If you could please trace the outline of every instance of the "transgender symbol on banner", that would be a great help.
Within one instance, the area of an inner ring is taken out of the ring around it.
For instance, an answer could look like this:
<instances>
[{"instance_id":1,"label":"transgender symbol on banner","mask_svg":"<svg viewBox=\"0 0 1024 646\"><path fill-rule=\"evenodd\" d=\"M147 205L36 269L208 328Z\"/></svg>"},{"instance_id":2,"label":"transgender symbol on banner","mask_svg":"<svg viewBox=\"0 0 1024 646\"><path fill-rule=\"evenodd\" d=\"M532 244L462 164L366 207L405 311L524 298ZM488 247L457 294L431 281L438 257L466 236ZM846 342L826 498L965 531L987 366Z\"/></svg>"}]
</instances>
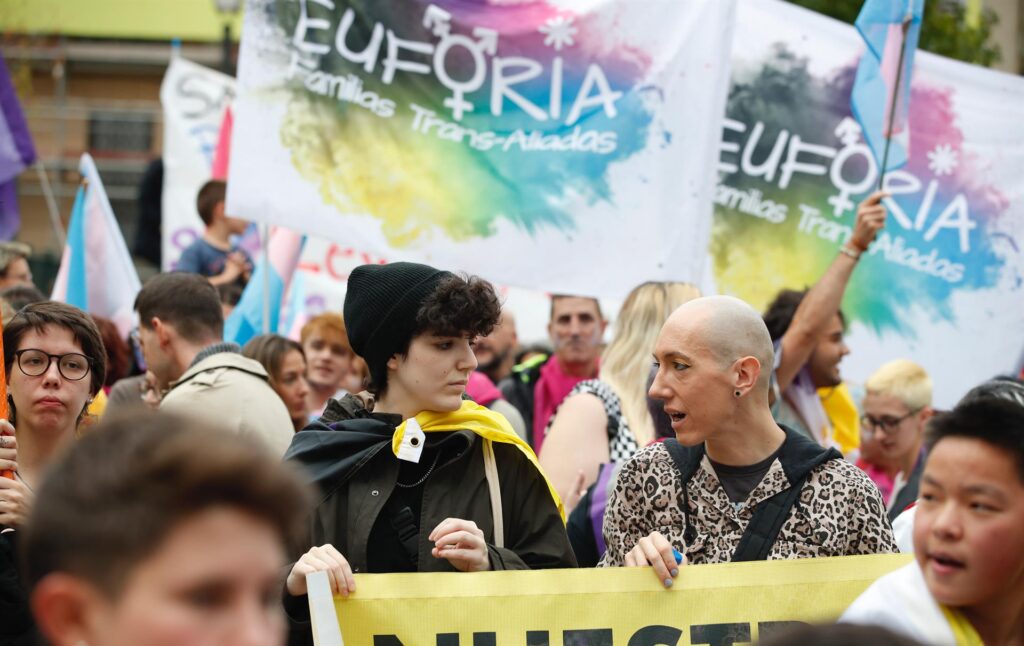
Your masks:
<instances>
[{"instance_id":1,"label":"transgender symbol on banner","mask_svg":"<svg viewBox=\"0 0 1024 646\"><path fill-rule=\"evenodd\" d=\"M914 117L906 122L913 143L903 167L885 173L887 223L858 265L842 301L852 352L844 362L843 377L860 382L885 361L900 357L919 361L935 379L936 405L952 405L968 388L994 375L1012 370L1024 346L1024 259L1019 242L1024 234L1024 79L918 52L910 90ZM878 186L880 172L868 139L851 115L849 98L864 45L852 27L778 0L748 0L741 4L734 48L733 86L728 101L721 149L712 250L717 288L763 309L781 289L802 289L818 280L852 231L857 203Z\"/></svg>"},{"instance_id":2,"label":"transgender symbol on banner","mask_svg":"<svg viewBox=\"0 0 1024 646\"><path fill-rule=\"evenodd\" d=\"M252 1L248 5L241 57L232 154L248 163L230 171L228 209L245 217L293 227L391 258L419 260L482 274L500 283L587 294L602 290L620 296L640 281L660 278L699 279L709 224L715 133L724 99L734 2L719 0L651 0L639 11L635 2L601 0L471 3L443 0L394 3L363 0Z\"/></svg>"}]
</instances>

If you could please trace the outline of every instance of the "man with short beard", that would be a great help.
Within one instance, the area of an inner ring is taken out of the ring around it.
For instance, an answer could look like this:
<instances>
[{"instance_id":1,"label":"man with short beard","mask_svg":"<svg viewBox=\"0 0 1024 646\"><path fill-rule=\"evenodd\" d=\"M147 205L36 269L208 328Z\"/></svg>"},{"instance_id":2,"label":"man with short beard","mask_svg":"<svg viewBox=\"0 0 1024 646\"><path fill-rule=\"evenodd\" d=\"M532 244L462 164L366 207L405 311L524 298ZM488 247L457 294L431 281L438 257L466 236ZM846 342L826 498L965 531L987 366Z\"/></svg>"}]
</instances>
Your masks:
<instances>
[{"instance_id":1,"label":"man with short beard","mask_svg":"<svg viewBox=\"0 0 1024 646\"><path fill-rule=\"evenodd\" d=\"M511 373L515 364L514 355L518 340L514 317L510 311L504 308L498 323L489 335L477 339L474 351L478 361L478 371L486 375L493 383L497 384Z\"/></svg>"},{"instance_id":2,"label":"man with short beard","mask_svg":"<svg viewBox=\"0 0 1024 646\"><path fill-rule=\"evenodd\" d=\"M535 451L540 450L548 423L557 408L578 382L597 377L604 333L607 323L602 316L599 303L595 298L553 294L551 302L551 315L547 330L554 349L554 356L538 355L512 369L512 373L498 385L506 399L519 410L527 426L527 434Z\"/></svg>"},{"instance_id":3,"label":"man with short beard","mask_svg":"<svg viewBox=\"0 0 1024 646\"><path fill-rule=\"evenodd\" d=\"M855 224L848 240L843 243L836 257L813 287L804 291L782 290L768 307L764 316L775 350L773 415L778 422L785 424L825 446L841 446L834 436L832 421L824 409L818 394L818 388L837 388L842 385L839 364L850 351L844 341L846 322L840 307L846 287L860 259L885 224L887 210L881 202L888 194L878 190L858 205Z\"/></svg>"}]
</instances>

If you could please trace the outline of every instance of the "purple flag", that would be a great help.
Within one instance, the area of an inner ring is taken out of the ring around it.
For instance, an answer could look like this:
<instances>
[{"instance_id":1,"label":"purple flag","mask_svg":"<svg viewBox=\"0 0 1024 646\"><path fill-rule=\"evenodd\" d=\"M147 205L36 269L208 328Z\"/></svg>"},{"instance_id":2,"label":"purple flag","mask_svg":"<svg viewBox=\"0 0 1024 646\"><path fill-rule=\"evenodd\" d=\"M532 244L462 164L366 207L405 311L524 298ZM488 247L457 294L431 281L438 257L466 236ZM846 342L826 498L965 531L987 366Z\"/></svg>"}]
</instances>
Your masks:
<instances>
[{"instance_id":1,"label":"purple flag","mask_svg":"<svg viewBox=\"0 0 1024 646\"><path fill-rule=\"evenodd\" d=\"M17 232L20 222L17 206L15 181L19 173L36 160L36 151L2 54L0 54L0 239L9 240Z\"/></svg>"}]
</instances>

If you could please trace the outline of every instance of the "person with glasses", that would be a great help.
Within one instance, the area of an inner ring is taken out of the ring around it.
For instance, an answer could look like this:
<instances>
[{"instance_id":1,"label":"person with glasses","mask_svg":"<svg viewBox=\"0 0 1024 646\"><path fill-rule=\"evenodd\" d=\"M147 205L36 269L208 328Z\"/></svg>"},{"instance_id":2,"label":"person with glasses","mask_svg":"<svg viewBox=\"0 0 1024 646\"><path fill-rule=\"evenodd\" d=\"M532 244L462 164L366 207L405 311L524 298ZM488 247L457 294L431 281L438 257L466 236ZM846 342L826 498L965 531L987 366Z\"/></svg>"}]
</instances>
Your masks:
<instances>
[{"instance_id":1,"label":"person with glasses","mask_svg":"<svg viewBox=\"0 0 1024 646\"><path fill-rule=\"evenodd\" d=\"M860 423L861 429L861 457L857 464L869 475L879 488L886 505L890 522L916 500L924 461L923 447L925 424L932 415L932 382L926 371L919 365L909 360L895 360L882 365L866 382Z\"/></svg>"},{"instance_id":2,"label":"person with glasses","mask_svg":"<svg viewBox=\"0 0 1024 646\"><path fill-rule=\"evenodd\" d=\"M9 409L8 420L0 420L0 475L0 518L0 617L0 643L29 643L35 631L29 610L26 591L21 587L14 536L27 518L44 471L63 448L75 440L78 426L93 398L102 387L106 376L106 352L98 329L89 315L75 307L58 302L46 301L25 306L3 329L3 342Z\"/></svg>"}]
</instances>

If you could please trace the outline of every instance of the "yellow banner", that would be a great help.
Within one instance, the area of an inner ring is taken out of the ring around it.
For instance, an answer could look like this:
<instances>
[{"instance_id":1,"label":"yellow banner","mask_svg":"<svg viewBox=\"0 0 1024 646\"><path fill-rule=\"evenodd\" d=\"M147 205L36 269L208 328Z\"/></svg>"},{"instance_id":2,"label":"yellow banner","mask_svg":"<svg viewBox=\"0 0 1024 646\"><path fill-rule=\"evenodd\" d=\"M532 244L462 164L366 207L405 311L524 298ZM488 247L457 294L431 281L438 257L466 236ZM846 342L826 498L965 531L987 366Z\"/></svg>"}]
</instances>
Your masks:
<instances>
[{"instance_id":1,"label":"yellow banner","mask_svg":"<svg viewBox=\"0 0 1024 646\"><path fill-rule=\"evenodd\" d=\"M357 592L348 599L329 600L322 592L318 603L317 580L310 580L310 598L317 646L416 646L565 646L581 644L592 646L638 646L741 643L753 641L792 622L821 622L833 620L875 579L909 562L911 555L881 555L695 566L684 567L672 588L664 589L649 570L623 568L475 573L356 575ZM322 591L326 585L326 574L320 581Z\"/></svg>"}]
</instances>

